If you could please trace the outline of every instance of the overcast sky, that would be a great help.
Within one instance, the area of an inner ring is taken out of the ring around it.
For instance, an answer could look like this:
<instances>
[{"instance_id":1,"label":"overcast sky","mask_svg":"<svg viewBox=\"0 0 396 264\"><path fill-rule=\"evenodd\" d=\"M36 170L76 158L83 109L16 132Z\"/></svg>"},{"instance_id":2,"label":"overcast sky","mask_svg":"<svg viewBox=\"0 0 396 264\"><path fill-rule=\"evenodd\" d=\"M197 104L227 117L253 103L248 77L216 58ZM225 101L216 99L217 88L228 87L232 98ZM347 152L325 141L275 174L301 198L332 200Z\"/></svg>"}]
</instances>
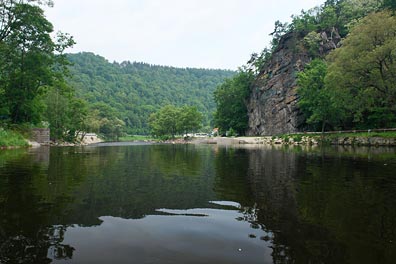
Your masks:
<instances>
[{"instance_id":1,"label":"overcast sky","mask_svg":"<svg viewBox=\"0 0 396 264\"><path fill-rule=\"evenodd\" d=\"M291 14L299 14L302 9L307 9L322 4L325 0L192 0L54 0L56 6L46 10L47 17L54 25L56 31L60 30L71 34L77 43L69 52L89 51L103 56L111 62L116 61L120 62L126 60L181 67L236 69L247 62L253 52L259 52L269 44L270 38L268 34L272 32L275 20L290 21Z\"/></svg>"}]
</instances>

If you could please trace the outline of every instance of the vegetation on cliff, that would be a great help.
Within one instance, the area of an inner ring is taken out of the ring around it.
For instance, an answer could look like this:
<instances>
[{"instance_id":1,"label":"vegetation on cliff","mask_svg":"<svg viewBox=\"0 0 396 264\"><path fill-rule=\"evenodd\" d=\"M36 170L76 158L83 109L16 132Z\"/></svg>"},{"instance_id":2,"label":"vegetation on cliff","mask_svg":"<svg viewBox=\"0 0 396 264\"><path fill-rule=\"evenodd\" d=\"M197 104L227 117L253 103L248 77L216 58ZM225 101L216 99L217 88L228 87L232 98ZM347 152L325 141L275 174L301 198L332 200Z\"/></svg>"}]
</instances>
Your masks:
<instances>
[{"instance_id":1,"label":"vegetation on cliff","mask_svg":"<svg viewBox=\"0 0 396 264\"><path fill-rule=\"evenodd\" d=\"M307 122L315 125L321 123L322 131L327 126L331 129L362 129L388 127L394 127L396 123L396 28L396 18L390 10L377 10L360 19L354 25L342 43L342 45L323 58L312 61L298 77L298 83L300 87L298 91L300 96L299 106L307 118Z\"/></svg>"},{"instance_id":2,"label":"vegetation on cliff","mask_svg":"<svg viewBox=\"0 0 396 264\"><path fill-rule=\"evenodd\" d=\"M394 12L396 5L394 0L327 0L323 5L304 11L299 15L293 16L290 24L276 21L270 48L265 48L260 54L254 53L246 66L241 67L240 74L252 74L253 78L244 83L242 95L231 101L227 96L234 93L232 85L218 87L215 96L218 107L217 111L229 111L218 116L216 124L225 129L232 127L235 120L247 120L246 116L267 119L261 122L249 122L249 130L255 133L266 133L264 127L276 122L276 127L292 123L290 130L276 128L268 131L296 132L300 130L350 129L363 128L392 127L396 125L395 93L396 89L395 44L396 24ZM226 116L233 116L233 107L224 109L221 103L227 99L230 106L237 105L245 99L245 106L233 120L227 120ZM270 111L273 113L263 113L255 111L259 104L267 103L273 96L270 107L262 107L261 111ZM253 103L246 103L246 94L257 97ZM290 119L300 119L300 113L290 114L302 111L302 122ZM235 76L229 83L233 83L239 76ZM279 120L274 116L280 112ZM294 91L284 94L287 89ZM282 73L283 77L273 76ZM290 57L285 53L294 53ZM279 82L275 86L272 82Z\"/></svg>"}]
</instances>

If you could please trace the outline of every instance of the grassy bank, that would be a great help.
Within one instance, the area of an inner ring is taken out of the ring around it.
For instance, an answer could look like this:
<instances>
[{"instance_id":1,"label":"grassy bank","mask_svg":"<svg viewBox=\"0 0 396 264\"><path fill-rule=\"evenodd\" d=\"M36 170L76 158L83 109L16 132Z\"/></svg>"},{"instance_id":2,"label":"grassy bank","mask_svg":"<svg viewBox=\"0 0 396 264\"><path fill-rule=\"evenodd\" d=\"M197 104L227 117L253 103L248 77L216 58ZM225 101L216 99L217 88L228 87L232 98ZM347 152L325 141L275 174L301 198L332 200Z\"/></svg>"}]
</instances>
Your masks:
<instances>
[{"instance_id":1,"label":"grassy bank","mask_svg":"<svg viewBox=\"0 0 396 264\"><path fill-rule=\"evenodd\" d=\"M394 146L396 143L396 131L392 131L380 132L352 132L323 133L325 134L317 133L308 133L290 134L275 136L272 137L272 141L280 143L291 144L316 144L321 143L333 145L383 145Z\"/></svg>"},{"instance_id":2,"label":"grassy bank","mask_svg":"<svg viewBox=\"0 0 396 264\"><path fill-rule=\"evenodd\" d=\"M119 138L119 141L122 142L126 142L143 141L156 141L159 139L154 139L154 138L150 136L140 135L127 135L129 136L124 136Z\"/></svg>"},{"instance_id":3,"label":"grassy bank","mask_svg":"<svg viewBox=\"0 0 396 264\"><path fill-rule=\"evenodd\" d=\"M366 132L348 133L343 133L329 134L325 134L325 137L331 138L346 137L358 137L367 138L371 137L390 138L396 138L396 131L388 131L386 132Z\"/></svg>"},{"instance_id":4,"label":"grassy bank","mask_svg":"<svg viewBox=\"0 0 396 264\"><path fill-rule=\"evenodd\" d=\"M26 147L29 145L23 136L23 135L18 132L10 130L5 130L1 128L0 129L0 148L11 147Z\"/></svg>"}]
</instances>

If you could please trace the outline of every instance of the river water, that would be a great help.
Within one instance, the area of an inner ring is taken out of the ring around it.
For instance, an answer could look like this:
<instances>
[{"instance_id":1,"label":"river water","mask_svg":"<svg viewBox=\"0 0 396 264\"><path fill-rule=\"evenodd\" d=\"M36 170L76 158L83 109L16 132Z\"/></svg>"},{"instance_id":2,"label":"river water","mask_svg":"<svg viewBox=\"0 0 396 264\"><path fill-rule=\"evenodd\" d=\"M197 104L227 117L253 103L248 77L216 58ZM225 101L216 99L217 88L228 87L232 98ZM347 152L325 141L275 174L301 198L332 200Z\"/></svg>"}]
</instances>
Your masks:
<instances>
[{"instance_id":1,"label":"river water","mask_svg":"<svg viewBox=\"0 0 396 264\"><path fill-rule=\"evenodd\" d=\"M114 144L85 147L55 147L30 150L9 150L0 152L0 263L217 263L396 263L396 148L293 148L178 145Z\"/></svg>"}]
</instances>

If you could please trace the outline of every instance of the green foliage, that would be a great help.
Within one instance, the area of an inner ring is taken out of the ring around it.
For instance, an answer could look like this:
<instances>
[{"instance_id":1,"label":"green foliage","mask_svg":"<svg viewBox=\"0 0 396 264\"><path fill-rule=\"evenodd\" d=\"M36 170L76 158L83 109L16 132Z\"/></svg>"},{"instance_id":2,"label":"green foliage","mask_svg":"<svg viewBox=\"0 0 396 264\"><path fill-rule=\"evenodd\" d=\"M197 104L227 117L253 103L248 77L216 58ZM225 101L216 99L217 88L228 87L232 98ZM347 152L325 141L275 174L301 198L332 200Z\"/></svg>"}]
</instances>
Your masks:
<instances>
[{"instance_id":1,"label":"green foliage","mask_svg":"<svg viewBox=\"0 0 396 264\"><path fill-rule=\"evenodd\" d=\"M91 106L88 111L87 117L84 123L85 127L85 131L94 132L100 134L105 138L111 140L118 140L120 136L124 133L125 127L125 122L120 119L118 113L113 108L102 102L100 102Z\"/></svg>"},{"instance_id":2,"label":"green foliage","mask_svg":"<svg viewBox=\"0 0 396 264\"><path fill-rule=\"evenodd\" d=\"M301 142L302 141L302 137L304 137L300 134L296 134L298 135L292 135L292 138L294 142Z\"/></svg>"},{"instance_id":3,"label":"green foliage","mask_svg":"<svg viewBox=\"0 0 396 264\"><path fill-rule=\"evenodd\" d=\"M393 10L396 10L396 0L384 0L383 6L386 8L389 8Z\"/></svg>"},{"instance_id":4,"label":"green foliage","mask_svg":"<svg viewBox=\"0 0 396 264\"><path fill-rule=\"evenodd\" d=\"M155 141L156 139L150 136L140 135L130 135L126 136L121 136L119 139L120 142L124 142L139 141Z\"/></svg>"},{"instance_id":5,"label":"green foliage","mask_svg":"<svg viewBox=\"0 0 396 264\"><path fill-rule=\"evenodd\" d=\"M327 72L327 67L325 62L319 59L314 59L311 63L307 65L305 70L298 74L298 93L300 97L299 106L306 117L308 124L315 124L322 123L322 132L324 131L326 124L334 124L341 115L340 110L335 107L331 91L325 88L325 84L324 80Z\"/></svg>"},{"instance_id":6,"label":"green foliage","mask_svg":"<svg viewBox=\"0 0 396 264\"><path fill-rule=\"evenodd\" d=\"M184 133L185 134L189 132L194 132L202 126L202 122L203 118L202 114L198 111L196 107L187 107L189 106L178 107L171 105L166 105L157 112L150 115L149 119L149 123L151 130L151 134L155 136L170 136L173 138L178 134Z\"/></svg>"},{"instance_id":7,"label":"green foliage","mask_svg":"<svg viewBox=\"0 0 396 264\"><path fill-rule=\"evenodd\" d=\"M320 33L318 33L314 31L312 31L305 36L303 40L304 46L307 47L309 55L312 57L319 57L319 52L320 44L322 40Z\"/></svg>"},{"instance_id":8,"label":"green foliage","mask_svg":"<svg viewBox=\"0 0 396 264\"><path fill-rule=\"evenodd\" d=\"M4 129L0 127L0 147L5 147L14 146L12 147L19 146L28 146L28 143L20 133L10 130L4 130Z\"/></svg>"},{"instance_id":9,"label":"green foliage","mask_svg":"<svg viewBox=\"0 0 396 264\"><path fill-rule=\"evenodd\" d=\"M59 140L76 141L80 133L89 132L90 128L88 125L88 121L87 117L88 113L88 107L85 101L77 98L70 94L66 93L59 88L54 88L45 94L45 106L46 104L45 118L49 125L51 133L51 139L56 141Z\"/></svg>"},{"instance_id":10,"label":"green foliage","mask_svg":"<svg viewBox=\"0 0 396 264\"><path fill-rule=\"evenodd\" d=\"M222 131L226 131L232 128L240 135L244 135L248 125L248 119L246 103L250 92L250 87L254 78L253 72L240 70L238 74L231 79L227 79L222 85L218 86L214 94L215 102L216 100L217 109L215 113L215 125L219 127Z\"/></svg>"},{"instance_id":11,"label":"green foliage","mask_svg":"<svg viewBox=\"0 0 396 264\"><path fill-rule=\"evenodd\" d=\"M66 67L68 63L63 54L64 50L74 44L73 38L67 34L58 33L55 42L50 35L53 31L53 26L45 17L40 5L52 5L52 1L27 0L27 1L21 0L17 1L0 1L0 13L2 17L0 24L0 121L7 125L28 123L37 125L44 120L49 122L53 139L62 139L74 137L74 131L78 130L84 117L84 103L74 98L72 89L66 85L64 77L67 73Z\"/></svg>"},{"instance_id":12,"label":"green foliage","mask_svg":"<svg viewBox=\"0 0 396 264\"><path fill-rule=\"evenodd\" d=\"M16 18L10 26L8 35L1 41L1 61L5 66L2 70L2 84L4 91L4 100L13 123L33 122L36 123L40 121L41 115L43 109L37 96L40 92L40 88L51 82L51 69L54 44L49 36L52 31L52 25L44 17L43 10L39 7L26 4L17 4L12 7L10 11Z\"/></svg>"},{"instance_id":13,"label":"green foliage","mask_svg":"<svg viewBox=\"0 0 396 264\"><path fill-rule=\"evenodd\" d=\"M237 135L236 131L232 128L230 128L227 132L227 136L232 137L237 136Z\"/></svg>"},{"instance_id":14,"label":"green foliage","mask_svg":"<svg viewBox=\"0 0 396 264\"><path fill-rule=\"evenodd\" d=\"M319 15L321 11L320 7L316 7L307 11L303 10L302 10L300 15L296 16L292 16L292 22L291 26L292 30L305 34L309 33L309 32L318 30L320 24L319 19Z\"/></svg>"},{"instance_id":15,"label":"green foliage","mask_svg":"<svg viewBox=\"0 0 396 264\"><path fill-rule=\"evenodd\" d=\"M396 50L396 17L387 11L377 13L373 13L362 19L360 23L354 27L349 36L345 40L342 47L336 50L328 57L329 63L328 74L326 77L326 85L336 94L340 102L338 107L350 113L351 120L355 126L363 128L384 127L396 125Z\"/></svg>"},{"instance_id":16,"label":"green foliage","mask_svg":"<svg viewBox=\"0 0 396 264\"><path fill-rule=\"evenodd\" d=\"M222 83L225 78L232 76L236 73L232 71L166 67L134 62L110 63L102 57L89 53L82 53L78 54L67 54L68 59L74 64L69 68L72 76L69 80L69 84L76 88L77 95L92 104L102 102L108 105L116 112L117 118L125 122L127 134L149 134L149 129L147 121L151 113L153 113L160 107L171 104L176 106L193 105L204 115L204 121L206 125L210 124L215 106L212 95L215 87Z\"/></svg>"}]
</instances>

